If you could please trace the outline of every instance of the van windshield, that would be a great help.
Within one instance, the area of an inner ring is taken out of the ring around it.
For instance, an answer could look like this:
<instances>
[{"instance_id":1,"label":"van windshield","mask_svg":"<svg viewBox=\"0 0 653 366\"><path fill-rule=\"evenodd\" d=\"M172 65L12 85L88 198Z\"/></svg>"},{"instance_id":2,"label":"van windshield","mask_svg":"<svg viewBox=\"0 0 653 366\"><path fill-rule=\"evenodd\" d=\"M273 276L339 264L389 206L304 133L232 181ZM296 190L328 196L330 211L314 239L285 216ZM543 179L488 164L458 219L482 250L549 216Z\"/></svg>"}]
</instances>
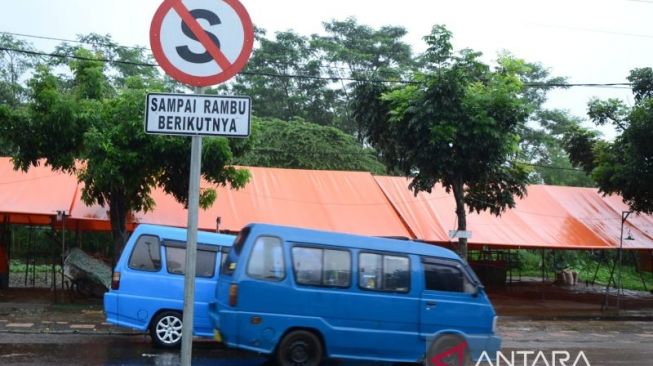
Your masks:
<instances>
[{"instance_id":1,"label":"van windshield","mask_svg":"<svg viewBox=\"0 0 653 366\"><path fill-rule=\"evenodd\" d=\"M244 227L238 235L225 260L221 269L221 275L232 275L236 269L236 265L241 252L243 248L245 242L250 232L250 227Z\"/></svg>"}]
</instances>

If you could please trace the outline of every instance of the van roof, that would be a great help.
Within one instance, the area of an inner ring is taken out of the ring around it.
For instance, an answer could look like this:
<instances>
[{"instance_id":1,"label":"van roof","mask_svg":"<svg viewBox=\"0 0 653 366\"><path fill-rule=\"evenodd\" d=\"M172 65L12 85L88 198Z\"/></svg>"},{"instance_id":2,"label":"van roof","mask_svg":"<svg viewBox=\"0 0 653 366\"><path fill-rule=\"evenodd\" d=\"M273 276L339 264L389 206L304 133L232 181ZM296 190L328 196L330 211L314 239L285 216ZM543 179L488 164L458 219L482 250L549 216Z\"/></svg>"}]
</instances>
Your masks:
<instances>
[{"instance_id":1,"label":"van roof","mask_svg":"<svg viewBox=\"0 0 653 366\"><path fill-rule=\"evenodd\" d=\"M278 236L287 241L311 244L320 244L324 245L396 252L401 253L432 256L450 259L460 260L460 257L454 252L448 249L434 245L410 240L402 240L380 237L374 237L324 231L293 227L256 223L248 225L251 229L250 235L266 235Z\"/></svg>"},{"instance_id":2,"label":"van roof","mask_svg":"<svg viewBox=\"0 0 653 366\"><path fill-rule=\"evenodd\" d=\"M182 241L185 242L187 239L187 230L188 229L161 225L139 224L132 234L138 236L144 234L148 234L157 235L163 239ZM232 245L235 238L235 236L226 234L221 234L203 231L198 230L198 244L204 244L230 246Z\"/></svg>"}]
</instances>

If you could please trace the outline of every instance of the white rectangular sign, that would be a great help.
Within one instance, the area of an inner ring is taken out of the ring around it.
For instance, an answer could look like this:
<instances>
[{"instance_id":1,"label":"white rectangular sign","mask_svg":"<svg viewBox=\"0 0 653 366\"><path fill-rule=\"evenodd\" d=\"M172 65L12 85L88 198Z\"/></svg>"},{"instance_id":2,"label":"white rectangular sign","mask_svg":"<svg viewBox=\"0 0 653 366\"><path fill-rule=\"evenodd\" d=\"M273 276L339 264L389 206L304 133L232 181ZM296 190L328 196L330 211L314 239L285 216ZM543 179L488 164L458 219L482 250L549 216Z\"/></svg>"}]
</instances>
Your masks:
<instances>
[{"instance_id":1,"label":"white rectangular sign","mask_svg":"<svg viewBox=\"0 0 653 366\"><path fill-rule=\"evenodd\" d=\"M145 131L150 134L181 135L220 136L231 137L246 137L250 136L251 102L250 97L232 96L200 95L179 94L151 93L147 95L145 123Z\"/></svg>"},{"instance_id":2,"label":"white rectangular sign","mask_svg":"<svg viewBox=\"0 0 653 366\"><path fill-rule=\"evenodd\" d=\"M472 232L470 231L453 230L449 230L449 237L453 239L454 238L463 238L470 239L472 236Z\"/></svg>"}]
</instances>

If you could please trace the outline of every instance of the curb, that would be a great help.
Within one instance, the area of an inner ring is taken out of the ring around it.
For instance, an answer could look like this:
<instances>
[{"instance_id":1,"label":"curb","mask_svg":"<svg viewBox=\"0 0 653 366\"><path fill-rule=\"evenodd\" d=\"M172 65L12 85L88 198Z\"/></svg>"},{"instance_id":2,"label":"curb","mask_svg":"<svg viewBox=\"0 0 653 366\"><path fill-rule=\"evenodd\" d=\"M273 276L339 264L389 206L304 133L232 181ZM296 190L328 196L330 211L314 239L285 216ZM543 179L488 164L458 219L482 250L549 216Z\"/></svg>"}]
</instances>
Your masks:
<instances>
[{"instance_id":1,"label":"curb","mask_svg":"<svg viewBox=\"0 0 653 366\"><path fill-rule=\"evenodd\" d=\"M68 330L48 330L36 329L32 330L18 329L0 329L0 334L37 334L60 335L69 335L73 334L78 335L104 335L127 336L133 336L146 335L146 333L123 331L90 331Z\"/></svg>"},{"instance_id":2,"label":"curb","mask_svg":"<svg viewBox=\"0 0 653 366\"><path fill-rule=\"evenodd\" d=\"M575 315L567 316L505 316L499 315L499 321L576 321L632 321L653 322L653 315L638 316L634 315L625 315L621 316L617 315L581 315L573 316Z\"/></svg>"}]
</instances>

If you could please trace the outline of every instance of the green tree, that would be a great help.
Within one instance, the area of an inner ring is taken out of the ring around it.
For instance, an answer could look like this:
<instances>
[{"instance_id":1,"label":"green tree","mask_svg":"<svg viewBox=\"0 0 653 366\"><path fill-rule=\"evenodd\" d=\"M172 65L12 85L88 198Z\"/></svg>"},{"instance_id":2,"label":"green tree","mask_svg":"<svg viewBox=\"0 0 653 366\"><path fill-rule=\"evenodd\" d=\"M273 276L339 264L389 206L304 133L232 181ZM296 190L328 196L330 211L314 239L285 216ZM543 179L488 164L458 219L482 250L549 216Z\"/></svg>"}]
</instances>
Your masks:
<instances>
[{"instance_id":1,"label":"green tree","mask_svg":"<svg viewBox=\"0 0 653 366\"><path fill-rule=\"evenodd\" d=\"M299 120L287 122L275 119L254 119L252 149L236 161L240 165L287 168L295 168L325 170L336 170L367 171L381 175L384 171L384 165L377 159L374 151L361 145L351 136L333 127L324 126Z\"/></svg>"},{"instance_id":2,"label":"green tree","mask_svg":"<svg viewBox=\"0 0 653 366\"><path fill-rule=\"evenodd\" d=\"M360 135L358 127L353 124L349 110L351 82L345 80L353 78L373 78L398 79L412 63L410 46L400 40L406 33L404 28L388 26L377 29L358 24L354 18L343 21L332 21L324 24L326 35L322 36L314 35L309 38L290 31L277 33L272 37L268 37L263 29L256 32L258 44L246 68L229 87L221 87L229 93L252 95L255 115L264 118L275 118L287 121L301 119L322 125L338 127L348 133Z\"/></svg>"},{"instance_id":3,"label":"green tree","mask_svg":"<svg viewBox=\"0 0 653 366\"><path fill-rule=\"evenodd\" d=\"M24 101L26 97L26 92L23 80L27 72L33 67L35 62L38 61L38 57L32 54L15 51L20 50L31 52L33 48L28 42L22 41L8 34L0 34L0 104L6 104L11 106L15 106Z\"/></svg>"},{"instance_id":4,"label":"green tree","mask_svg":"<svg viewBox=\"0 0 653 366\"><path fill-rule=\"evenodd\" d=\"M595 99L590 101L588 115L596 125L613 125L619 135L612 141L602 140L596 132L585 129L577 129L565 136L574 164L581 167L590 174L597 183L600 191L606 194L619 194L632 210L638 212L653 213L653 139L653 69L648 67L635 69L630 72L628 79L631 83L635 101L634 106L630 107L618 99L599 100Z\"/></svg>"},{"instance_id":5,"label":"green tree","mask_svg":"<svg viewBox=\"0 0 653 366\"><path fill-rule=\"evenodd\" d=\"M119 60L122 62L110 63L104 64L105 73L113 86L120 88L126 86L127 80L131 77L138 76L146 79L158 77L156 69L148 65L154 64L153 58L149 53L145 53L145 48L134 46L135 47L121 46L114 42L110 35L102 35L94 33L78 36L78 42L82 43L87 46L95 57L90 57L111 60ZM75 56L80 48L78 44L73 44L65 42L56 47L54 53L61 55ZM52 58L49 63L51 65L62 66L67 66L69 62L66 58Z\"/></svg>"},{"instance_id":6,"label":"green tree","mask_svg":"<svg viewBox=\"0 0 653 366\"><path fill-rule=\"evenodd\" d=\"M183 203L187 202L188 187L190 139L174 137L146 135L143 128L145 95L149 91L162 91L162 81L149 75L109 75L102 52L77 48L66 66L71 70L68 77L55 76L47 65L38 65L34 77L29 81L30 101L19 108L0 107L1 132L14 146L12 157L16 168L26 170L39 164L39 159L44 158L46 164L57 170L76 173L84 186L82 197L87 204L98 203L109 208L115 252L119 251L126 238L126 217L133 210L151 210L154 206L150 193L153 187L159 186ZM240 188L249 180L248 171L229 167L235 154L241 154L249 148L247 140L228 140L224 138L207 138L204 143L202 171L203 177L213 183ZM202 207L210 205L216 198L214 190L203 190L201 198ZM140 64L147 57L142 53L138 58Z\"/></svg>"},{"instance_id":7,"label":"green tree","mask_svg":"<svg viewBox=\"0 0 653 366\"><path fill-rule=\"evenodd\" d=\"M324 23L326 35L322 36L314 35L311 41L311 46L320 51L322 61L325 65L324 74L341 81L337 85L340 90L336 126L347 132L356 135L361 143L364 137L362 130L363 126L356 124L350 113L352 100L350 96L354 81L344 81L344 79L371 80L399 80L413 67L412 51L409 45L402 41L407 32L403 27L385 26L375 29L367 25L359 24L355 18L348 18L343 21L334 20Z\"/></svg>"},{"instance_id":8,"label":"green tree","mask_svg":"<svg viewBox=\"0 0 653 366\"><path fill-rule=\"evenodd\" d=\"M237 76L231 88L232 93L251 96L255 115L262 117L267 117L288 120L295 118L310 120L322 125L334 125L334 104L337 100L338 91L328 87L330 80L322 78L323 74L320 65L320 61L316 52L310 45L308 38L299 35L291 31L276 33L275 39L266 39L264 31L257 31L259 45L255 50L244 71Z\"/></svg>"},{"instance_id":9,"label":"green tree","mask_svg":"<svg viewBox=\"0 0 653 366\"><path fill-rule=\"evenodd\" d=\"M520 76L523 72L524 62L508 58L502 58L496 71L479 61L479 53L467 49L455 54L451 44L451 34L444 26L435 26L425 40L429 48L421 59L421 69L415 73L411 83L391 88L381 84L358 84L355 95L356 99L355 117L366 129L366 134L372 145L379 149L386 163L412 178L410 188L416 193L422 191L430 192L436 183L441 183L455 198L458 230L466 230L466 207L471 211L487 210L496 215L515 204L514 195L521 197L526 193L528 170L513 159L519 148L519 131L529 114L529 103L523 96L524 83ZM467 256L467 239L459 238L460 255Z\"/></svg>"},{"instance_id":10,"label":"green tree","mask_svg":"<svg viewBox=\"0 0 653 366\"><path fill-rule=\"evenodd\" d=\"M521 140L519 158L533 164L533 172L531 178L533 182L554 185L593 187L595 183L584 171L573 167L568 153L565 147L565 136L572 131L582 128L580 119L569 115L567 111L538 109L535 113L531 121L532 126L526 126L520 134Z\"/></svg>"},{"instance_id":11,"label":"green tree","mask_svg":"<svg viewBox=\"0 0 653 366\"><path fill-rule=\"evenodd\" d=\"M402 77L407 67L413 64L411 47L401 40L407 33L404 27L386 26L376 29L366 25L359 24L355 18L349 18L343 21L334 20L324 23L326 36L313 36L312 45L325 53L324 59L333 66L331 70L333 76L340 77L363 78L379 77L389 79Z\"/></svg>"},{"instance_id":12,"label":"green tree","mask_svg":"<svg viewBox=\"0 0 653 366\"><path fill-rule=\"evenodd\" d=\"M34 63L38 60L37 56L17 51L18 50L33 51L33 47L28 42L22 41L8 34L0 34L0 105L2 105L14 108L26 100L27 96L24 80L27 72L33 67ZM6 156L11 154L11 144L4 140L2 134L0 134L0 156Z\"/></svg>"},{"instance_id":13,"label":"green tree","mask_svg":"<svg viewBox=\"0 0 653 366\"><path fill-rule=\"evenodd\" d=\"M532 182L556 185L585 186L591 186L595 183L581 171L573 168L563 142L565 132L580 126L581 120L570 115L566 111L545 109L545 104L548 92L555 88L563 87L566 82L565 78L551 76L550 71L539 63L524 62L518 69L520 79L524 82L525 86L521 94L528 103L532 112L527 123L520 127L520 150L518 154L518 159L532 164L533 170L531 177ZM507 60L513 58L509 53L505 52L500 55L501 59Z\"/></svg>"}]
</instances>

